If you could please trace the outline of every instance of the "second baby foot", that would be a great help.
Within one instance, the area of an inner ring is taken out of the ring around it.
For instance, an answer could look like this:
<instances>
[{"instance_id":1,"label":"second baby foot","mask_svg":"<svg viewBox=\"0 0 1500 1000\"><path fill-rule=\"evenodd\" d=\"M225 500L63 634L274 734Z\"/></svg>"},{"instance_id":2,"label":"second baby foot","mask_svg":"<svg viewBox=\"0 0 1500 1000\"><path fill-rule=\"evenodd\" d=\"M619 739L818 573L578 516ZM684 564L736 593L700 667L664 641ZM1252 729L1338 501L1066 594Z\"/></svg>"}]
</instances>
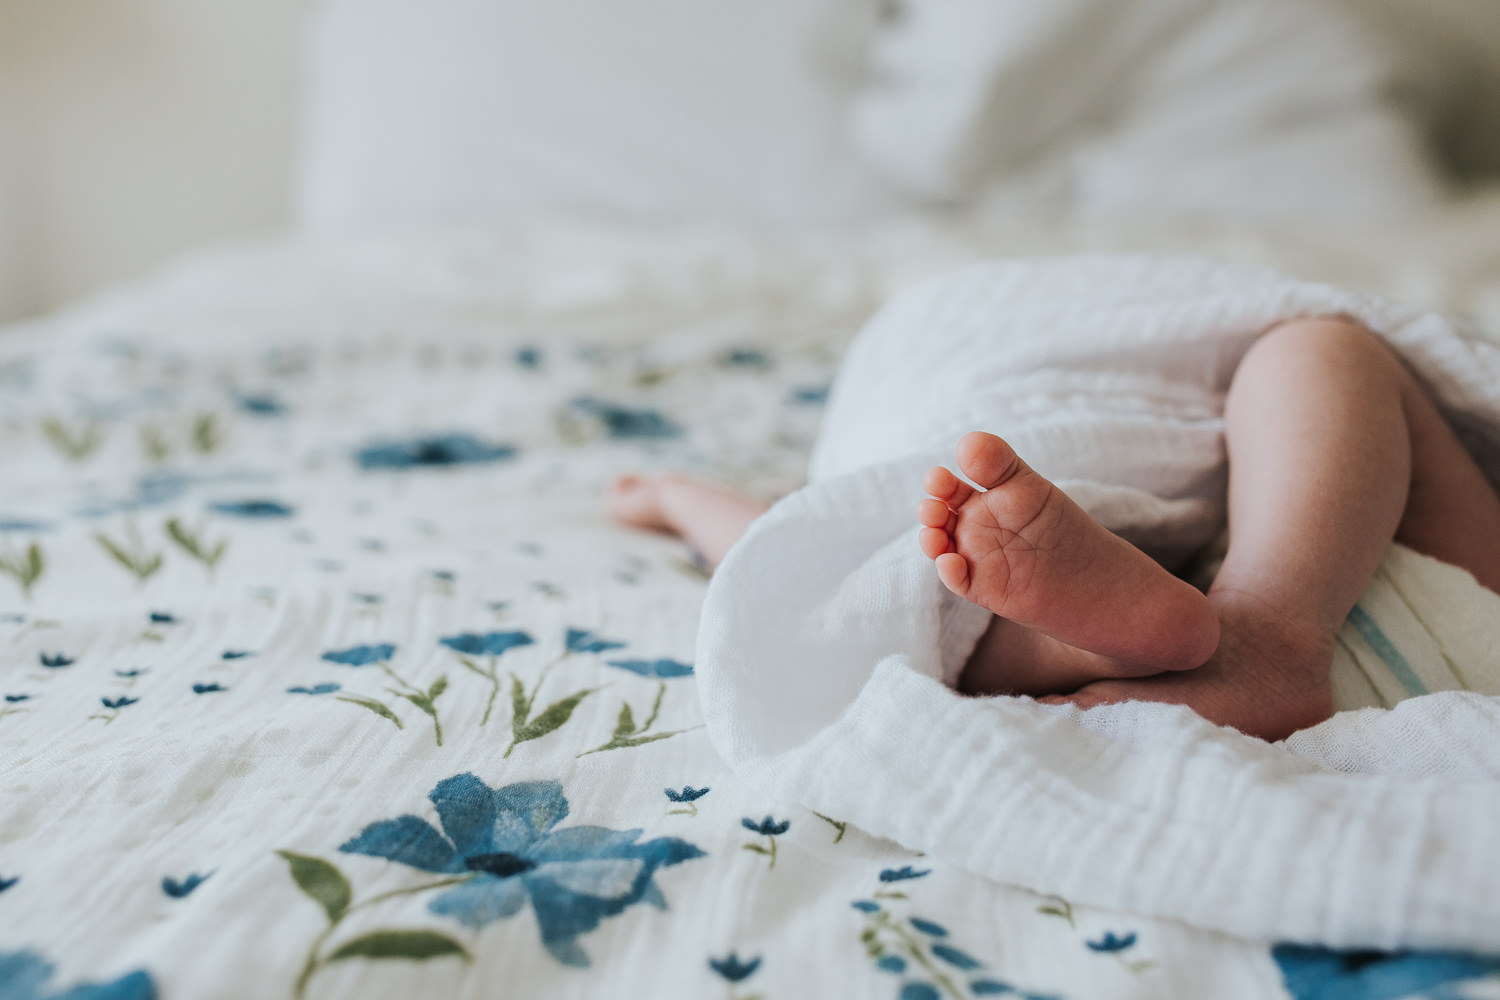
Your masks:
<instances>
[{"instance_id":1,"label":"second baby foot","mask_svg":"<svg viewBox=\"0 0 1500 1000\"><path fill-rule=\"evenodd\" d=\"M974 489L942 466L929 470L923 486L930 496L919 505L920 544L948 589L1004 618L1038 630L1069 645L1139 666L1142 673L1193 668L1205 662L1217 648L1220 625L1205 595L1174 576L1139 549L1105 529L1049 481L1027 466L1002 438L976 430L960 440L957 451L959 468L982 489Z\"/></svg>"}]
</instances>

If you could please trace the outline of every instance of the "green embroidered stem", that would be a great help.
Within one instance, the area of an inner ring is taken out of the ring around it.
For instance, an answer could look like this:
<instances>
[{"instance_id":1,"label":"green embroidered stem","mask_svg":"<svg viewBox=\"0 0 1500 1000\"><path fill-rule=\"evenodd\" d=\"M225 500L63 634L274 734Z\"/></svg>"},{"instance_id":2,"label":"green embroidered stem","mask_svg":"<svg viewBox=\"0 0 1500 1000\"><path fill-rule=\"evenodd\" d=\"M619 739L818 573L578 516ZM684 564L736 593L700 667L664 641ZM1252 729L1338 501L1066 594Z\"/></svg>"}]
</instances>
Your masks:
<instances>
[{"instance_id":1,"label":"green embroidered stem","mask_svg":"<svg viewBox=\"0 0 1500 1000\"><path fill-rule=\"evenodd\" d=\"M831 825L838 832L833 842L835 844L840 843L844 837L847 827L847 821L838 821L820 813L814 812L815 816Z\"/></svg>"}]
</instances>

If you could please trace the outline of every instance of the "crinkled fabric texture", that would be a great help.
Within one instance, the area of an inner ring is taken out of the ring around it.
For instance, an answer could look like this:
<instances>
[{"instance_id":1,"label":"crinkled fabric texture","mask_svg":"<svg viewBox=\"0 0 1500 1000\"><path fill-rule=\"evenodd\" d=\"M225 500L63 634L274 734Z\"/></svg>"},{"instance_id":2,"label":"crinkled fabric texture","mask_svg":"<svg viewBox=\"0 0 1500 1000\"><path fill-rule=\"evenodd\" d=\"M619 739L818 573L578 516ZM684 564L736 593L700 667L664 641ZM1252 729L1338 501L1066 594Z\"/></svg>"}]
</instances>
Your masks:
<instances>
[{"instance_id":1,"label":"crinkled fabric texture","mask_svg":"<svg viewBox=\"0 0 1500 1000\"><path fill-rule=\"evenodd\" d=\"M1492 852L1500 830L1500 713L1493 646L1500 600L1458 569L1394 548L1343 633L1335 684L1345 707L1399 705L1346 713L1275 746L1211 725L1182 707L1135 703L1082 712L1016 698L962 699L949 689L989 616L946 591L916 546L913 513L925 467L948 461L957 438L973 428L995 430L1106 525L1171 565L1210 542L1225 522L1224 392L1245 349L1276 321L1301 315L1347 313L1387 338L1436 397L1494 482L1500 469L1500 349L1461 337L1441 317L1282 275L1185 258L1088 256L973 266L916 288L885 307L856 338L837 377L811 465L811 484L774 507L730 555L709 589L698 646L700 689L713 742L739 774L779 795L1000 881L1241 935L1340 946L1493 949L1500 945L1500 873Z\"/></svg>"}]
</instances>

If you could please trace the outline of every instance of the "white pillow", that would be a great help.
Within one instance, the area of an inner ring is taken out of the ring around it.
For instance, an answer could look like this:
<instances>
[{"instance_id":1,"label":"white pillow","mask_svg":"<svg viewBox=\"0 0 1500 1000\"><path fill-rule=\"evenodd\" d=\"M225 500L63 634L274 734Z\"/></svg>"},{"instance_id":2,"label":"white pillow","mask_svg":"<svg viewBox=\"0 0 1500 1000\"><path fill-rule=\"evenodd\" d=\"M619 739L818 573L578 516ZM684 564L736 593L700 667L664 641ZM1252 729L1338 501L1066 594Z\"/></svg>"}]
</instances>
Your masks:
<instances>
[{"instance_id":1,"label":"white pillow","mask_svg":"<svg viewBox=\"0 0 1500 1000\"><path fill-rule=\"evenodd\" d=\"M300 220L315 228L343 228L392 223L485 224L564 217L593 221L668 222L719 220L773 224L848 219L880 211L888 201L846 138L847 112L875 16L874 0L350 0L324 0L314 14L308 45L308 92L298 190Z\"/></svg>"},{"instance_id":2,"label":"white pillow","mask_svg":"<svg viewBox=\"0 0 1500 1000\"><path fill-rule=\"evenodd\" d=\"M1086 214L1171 213L1364 219L1398 217L1432 204L1438 190L1411 123L1388 99L1397 68L1336 8L1305 0L905 0L906 13L874 42L871 81L853 105L855 142L882 174L920 198L949 203L984 197L1004 207L1043 197Z\"/></svg>"}]
</instances>

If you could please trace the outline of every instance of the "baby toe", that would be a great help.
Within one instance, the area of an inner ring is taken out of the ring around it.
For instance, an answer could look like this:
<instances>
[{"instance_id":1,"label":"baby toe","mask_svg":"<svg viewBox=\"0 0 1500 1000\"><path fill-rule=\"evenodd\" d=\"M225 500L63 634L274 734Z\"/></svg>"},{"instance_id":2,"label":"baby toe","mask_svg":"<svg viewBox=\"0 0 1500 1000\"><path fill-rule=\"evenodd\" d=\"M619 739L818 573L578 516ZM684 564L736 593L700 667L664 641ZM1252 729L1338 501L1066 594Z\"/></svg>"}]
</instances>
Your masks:
<instances>
[{"instance_id":1,"label":"baby toe","mask_svg":"<svg viewBox=\"0 0 1500 1000\"><path fill-rule=\"evenodd\" d=\"M946 531L936 527L928 527L919 532L919 544L924 554L931 559L935 559L939 556L953 551L953 545L951 537Z\"/></svg>"}]
</instances>

